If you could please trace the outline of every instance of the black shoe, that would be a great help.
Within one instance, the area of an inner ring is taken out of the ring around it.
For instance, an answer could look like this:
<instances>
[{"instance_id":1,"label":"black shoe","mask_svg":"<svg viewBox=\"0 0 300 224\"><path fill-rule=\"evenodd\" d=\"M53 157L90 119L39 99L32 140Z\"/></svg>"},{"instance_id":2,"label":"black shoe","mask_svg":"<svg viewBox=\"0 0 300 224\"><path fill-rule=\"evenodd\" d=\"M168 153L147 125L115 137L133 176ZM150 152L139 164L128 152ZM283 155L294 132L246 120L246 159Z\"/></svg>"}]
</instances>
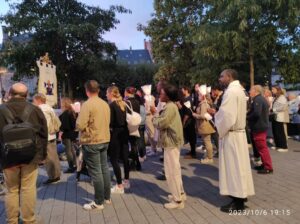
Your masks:
<instances>
[{"instance_id":1,"label":"black shoe","mask_svg":"<svg viewBox=\"0 0 300 224\"><path fill-rule=\"evenodd\" d=\"M141 171L142 169L141 165L138 166L137 164L136 169L137 171Z\"/></svg>"},{"instance_id":2,"label":"black shoe","mask_svg":"<svg viewBox=\"0 0 300 224\"><path fill-rule=\"evenodd\" d=\"M49 179L46 181L42 183L45 185L58 183L60 181L60 177L53 179Z\"/></svg>"},{"instance_id":3,"label":"black shoe","mask_svg":"<svg viewBox=\"0 0 300 224\"><path fill-rule=\"evenodd\" d=\"M245 210L244 201L246 199L233 199L230 203L224 206L221 206L220 210L223 212L228 213L235 211L241 211Z\"/></svg>"},{"instance_id":4,"label":"black shoe","mask_svg":"<svg viewBox=\"0 0 300 224\"><path fill-rule=\"evenodd\" d=\"M163 174L156 176L157 181L158 180L162 180L162 181L166 180L166 179L165 175L161 175Z\"/></svg>"},{"instance_id":5,"label":"black shoe","mask_svg":"<svg viewBox=\"0 0 300 224\"><path fill-rule=\"evenodd\" d=\"M80 175L81 173L77 171L76 174L76 181L79 182L80 180Z\"/></svg>"},{"instance_id":6,"label":"black shoe","mask_svg":"<svg viewBox=\"0 0 300 224\"><path fill-rule=\"evenodd\" d=\"M263 169L259 170L256 172L259 174L273 174L273 170Z\"/></svg>"},{"instance_id":7,"label":"black shoe","mask_svg":"<svg viewBox=\"0 0 300 224\"><path fill-rule=\"evenodd\" d=\"M74 166L73 168L69 168L62 173L73 173L77 170L76 169Z\"/></svg>"},{"instance_id":8,"label":"black shoe","mask_svg":"<svg viewBox=\"0 0 300 224\"><path fill-rule=\"evenodd\" d=\"M130 164L130 168L129 166L130 171L136 171L136 165L134 163Z\"/></svg>"},{"instance_id":9,"label":"black shoe","mask_svg":"<svg viewBox=\"0 0 300 224\"><path fill-rule=\"evenodd\" d=\"M263 170L264 168L264 166L262 165L260 166L254 166L254 169L260 171L258 170Z\"/></svg>"}]
</instances>

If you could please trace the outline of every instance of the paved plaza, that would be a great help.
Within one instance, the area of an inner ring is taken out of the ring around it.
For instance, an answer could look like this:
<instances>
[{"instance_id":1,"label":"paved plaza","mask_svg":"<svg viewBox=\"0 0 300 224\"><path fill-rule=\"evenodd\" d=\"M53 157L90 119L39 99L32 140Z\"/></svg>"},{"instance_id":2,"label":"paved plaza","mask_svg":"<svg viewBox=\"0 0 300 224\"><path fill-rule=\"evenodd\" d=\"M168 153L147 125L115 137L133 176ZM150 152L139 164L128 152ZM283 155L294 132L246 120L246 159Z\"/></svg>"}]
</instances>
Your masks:
<instances>
[{"instance_id":1,"label":"paved plaza","mask_svg":"<svg viewBox=\"0 0 300 224\"><path fill-rule=\"evenodd\" d=\"M295 151L300 150L300 143L289 139L289 152L283 153L271 151L274 168L274 175L258 175L253 169L253 175L256 195L249 198L246 204L248 208L244 214L227 214L220 212L219 207L228 202L228 198L220 196L218 186L218 160L212 165L200 165L200 152L197 159L181 159L184 188L188 196L184 209L168 211L162 207L167 200L168 189L165 181L159 181L155 177L162 170L162 164L157 157L148 158L143 164L143 172L131 172L131 188L123 195L112 195L112 205L106 205L103 211L95 211L89 212L82 209L84 203L93 199L93 190L88 177L84 177L81 182L76 182L74 174L62 174L62 181L54 185L45 186L41 183L47 179L44 169L40 169L38 181L38 201L36 210L38 215L39 223L65 224L86 224L90 223L123 224L135 223L139 224L150 223L156 224L199 223L208 223L217 224L222 223L235 224L260 223L264 224L299 223L300 217L300 153ZM5 223L4 197L0 196L0 224ZM63 167L66 168L67 164L62 162ZM183 155L186 150L182 150Z\"/></svg>"}]
</instances>

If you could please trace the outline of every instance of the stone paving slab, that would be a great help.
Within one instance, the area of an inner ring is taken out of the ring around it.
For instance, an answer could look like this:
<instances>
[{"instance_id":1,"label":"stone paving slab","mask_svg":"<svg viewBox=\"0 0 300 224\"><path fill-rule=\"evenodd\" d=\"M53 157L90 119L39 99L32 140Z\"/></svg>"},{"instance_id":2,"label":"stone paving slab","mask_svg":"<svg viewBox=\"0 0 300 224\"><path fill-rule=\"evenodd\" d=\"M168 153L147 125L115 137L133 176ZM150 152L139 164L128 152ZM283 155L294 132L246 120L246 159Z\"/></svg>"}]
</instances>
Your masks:
<instances>
[{"instance_id":1,"label":"stone paving slab","mask_svg":"<svg viewBox=\"0 0 300 224\"><path fill-rule=\"evenodd\" d=\"M200 164L200 158L202 154L198 152L198 159L181 159L183 180L184 185L187 195L187 199L184 209L170 211L163 208L163 203L167 202L168 189L165 181L159 181L154 177L160 173L162 165L158 157L149 158L142 164L143 172L130 172L131 188L123 195L112 195L112 205L105 205L104 211L88 212L82 209L83 204L93 199L93 188L88 177L84 177L81 182L77 183L73 174L62 174L62 181L53 185L45 186L41 183L47 179L44 168L39 169L38 185L38 198L36 210L40 223L51 224L87 224L91 223L120 224L180 224L199 224L203 223L222 224L274 223L299 223L300 217L300 153L292 150L300 150L300 143L289 139L289 152L283 153L271 151L274 168L274 175L258 175L253 169L253 175L256 195L249 198L247 204L248 208L244 214L227 214L220 212L219 207L230 200L219 195L218 182L218 161L211 165ZM4 196L0 196L0 224L5 223L5 217ZM66 168L66 163L62 161L62 167ZM187 151L183 148L182 155Z\"/></svg>"}]
</instances>

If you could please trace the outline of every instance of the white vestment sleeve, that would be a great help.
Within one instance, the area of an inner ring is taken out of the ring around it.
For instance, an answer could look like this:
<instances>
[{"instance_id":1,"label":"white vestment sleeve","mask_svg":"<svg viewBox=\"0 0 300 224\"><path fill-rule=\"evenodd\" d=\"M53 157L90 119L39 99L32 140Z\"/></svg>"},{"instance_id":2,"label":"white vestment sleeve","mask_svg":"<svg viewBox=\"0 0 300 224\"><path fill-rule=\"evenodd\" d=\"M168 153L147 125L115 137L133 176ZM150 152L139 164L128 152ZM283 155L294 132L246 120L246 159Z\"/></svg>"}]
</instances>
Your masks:
<instances>
[{"instance_id":1,"label":"white vestment sleeve","mask_svg":"<svg viewBox=\"0 0 300 224\"><path fill-rule=\"evenodd\" d=\"M217 128L218 132L220 138L223 138L229 131L234 125L236 123L237 115L238 111L236 111L238 101L237 97L233 94L230 94L229 90L227 91L226 91L223 97L222 103L220 107L218 112L215 115L215 124Z\"/></svg>"}]
</instances>

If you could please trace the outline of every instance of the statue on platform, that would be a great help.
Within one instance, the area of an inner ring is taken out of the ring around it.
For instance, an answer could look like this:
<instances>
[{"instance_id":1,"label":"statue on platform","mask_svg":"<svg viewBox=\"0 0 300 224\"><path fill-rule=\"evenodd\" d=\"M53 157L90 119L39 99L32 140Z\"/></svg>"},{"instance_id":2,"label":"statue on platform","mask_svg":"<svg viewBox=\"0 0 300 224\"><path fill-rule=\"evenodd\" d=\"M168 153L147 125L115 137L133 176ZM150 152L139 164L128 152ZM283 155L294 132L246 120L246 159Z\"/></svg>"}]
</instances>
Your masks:
<instances>
[{"instance_id":1,"label":"statue on platform","mask_svg":"<svg viewBox=\"0 0 300 224\"><path fill-rule=\"evenodd\" d=\"M51 83L49 79L47 82L44 82L44 86L46 89L46 95L53 95L53 91L54 83Z\"/></svg>"},{"instance_id":2,"label":"statue on platform","mask_svg":"<svg viewBox=\"0 0 300 224\"><path fill-rule=\"evenodd\" d=\"M43 94L46 95L47 103L48 104L52 106L56 105L57 103L57 82L56 71L56 67L50 59L47 51L44 56L42 56L36 61L37 65L39 68L39 77L38 88L38 92Z\"/></svg>"},{"instance_id":3,"label":"statue on platform","mask_svg":"<svg viewBox=\"0 0 300 224\"><path fill-rule=\"evenodd\" d=\"M40 62L43 63L49 64L53 65L52 61L50 60L48 52L46 52L45 55L40 57Z\"/></svg>"}]
</instances>

